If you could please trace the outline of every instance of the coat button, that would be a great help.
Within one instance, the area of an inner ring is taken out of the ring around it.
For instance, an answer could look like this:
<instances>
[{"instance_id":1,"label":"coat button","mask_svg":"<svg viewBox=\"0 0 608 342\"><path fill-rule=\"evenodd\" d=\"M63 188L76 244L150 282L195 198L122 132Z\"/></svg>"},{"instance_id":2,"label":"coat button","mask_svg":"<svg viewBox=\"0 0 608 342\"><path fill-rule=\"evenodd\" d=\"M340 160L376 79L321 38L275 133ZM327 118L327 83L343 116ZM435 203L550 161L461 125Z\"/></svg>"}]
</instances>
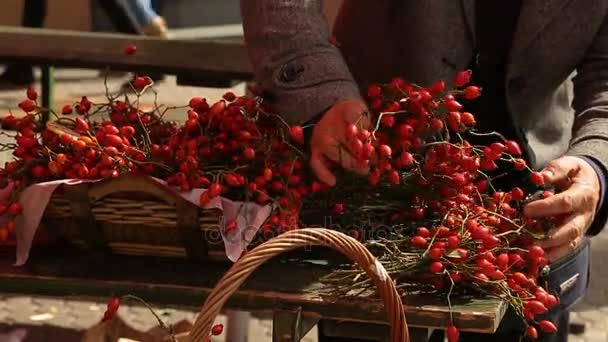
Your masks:
<instances>
[{"instance_id":1,"label":"coat button","mask_svg":"<svg viewBox=\"0 0 608 342\"><path fill-rule=\"evenodd\" d=\"M518 93L522 91L524 89L525 85L525 79L522 77L517 77L510 79L508 82L508 90L513 93Z\"/></svg>"},{"instance_id":2,"label":"coat button","mask_svg":"<svg viewBox=\"0 0 608 342\"><path fill-rule=\"evenodd\" d=\"M302 73L305 69L304 65L300 64L291 64L283 66L282 70L281 70L279 78L281 82L287 83L295 81Z\"/></svg>"}]
</instances>

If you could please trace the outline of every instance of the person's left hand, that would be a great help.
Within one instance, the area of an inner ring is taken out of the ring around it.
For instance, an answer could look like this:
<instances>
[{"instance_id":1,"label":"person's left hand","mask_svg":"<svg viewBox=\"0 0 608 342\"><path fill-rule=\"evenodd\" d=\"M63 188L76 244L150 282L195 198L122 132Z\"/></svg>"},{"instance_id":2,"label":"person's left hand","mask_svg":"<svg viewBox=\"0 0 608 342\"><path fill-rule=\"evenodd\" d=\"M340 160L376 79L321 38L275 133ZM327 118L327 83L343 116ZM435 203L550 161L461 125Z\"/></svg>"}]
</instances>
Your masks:
<instances>
[{"instance_id":1,"label":"person's left hand","mask_svg":"<svg viewBox=\"0 0 608 342\"><path fill-rule=\"evenodd\" d=\"M533 218L538 218L556 216L562 216L567 217L561 224L550 231L547 238L538 244L545 249L546 256L550 261L554 261L576 249L581 243L587 230L592 224L600 197L600 183L594 168L581 158L570 156L567 156L551 161L545 169L541 171L546 184L551 184L563 191L555 195L544 199L531 202L524 207L524 215Z\"/></svg>"}]
</instances>

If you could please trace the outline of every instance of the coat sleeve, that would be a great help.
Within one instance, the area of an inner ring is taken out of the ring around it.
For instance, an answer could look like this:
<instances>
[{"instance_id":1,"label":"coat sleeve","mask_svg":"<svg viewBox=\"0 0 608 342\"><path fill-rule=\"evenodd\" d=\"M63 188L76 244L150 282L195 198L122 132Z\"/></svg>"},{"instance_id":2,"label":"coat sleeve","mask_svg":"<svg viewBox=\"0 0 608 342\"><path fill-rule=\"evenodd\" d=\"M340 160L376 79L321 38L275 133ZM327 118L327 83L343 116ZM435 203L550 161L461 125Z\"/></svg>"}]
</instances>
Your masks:
<instances>
[{"instance_id":1,"label":"coat sleeve","mask_svg":"<svg viewBox=\"0 0 608 342\"><path fill-rule=\"evenodd\" d=\"M575 110L575 117L570 147L567 154L572 155L583 156L592 160L599 177L605 178L608 167L608 17L605 18L591 46L578 66L576 76L573 80L574 84L574 95L573 106ZM608 207L606 203L606 179L603 179L602 205L598 210L591 235L597 234L606 224Z\"/></svg>"},{"instance_id":2,"label":"coat sleeve","mask_svg":"<svg viewBox=\"0 0 608 342\"><path fill-rule=\"evenodd\" d=\"M360 97L358 87L338 48L332 44L328 25L323 14L321 0L240 0L246 46L253 67L255 80L273 109L280 114L291 124L300 124L309 120L326 110L339 101Z\"/></svg>"}]
</instances>

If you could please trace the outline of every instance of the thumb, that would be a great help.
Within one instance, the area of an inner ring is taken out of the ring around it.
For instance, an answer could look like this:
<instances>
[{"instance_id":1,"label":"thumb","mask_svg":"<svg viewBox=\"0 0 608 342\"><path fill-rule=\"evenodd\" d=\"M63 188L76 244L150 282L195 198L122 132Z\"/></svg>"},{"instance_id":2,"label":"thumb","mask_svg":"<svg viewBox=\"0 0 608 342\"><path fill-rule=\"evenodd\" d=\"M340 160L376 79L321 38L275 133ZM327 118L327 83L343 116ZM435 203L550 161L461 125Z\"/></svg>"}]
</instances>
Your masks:
<instances>
[{"instance_id":1,"label":"thumb","mask_svg":"<svg viewBox=\"0 0 608 342\"><path fill-rule=\"evenodd\" d=\"M572 178L580 171L580 165L567 157L564 157L550 162L541 172L543 176L545 183L555 185L561 188L567 187L568 183L572 182Z\"/></svg>"},{"instance_id":2,"label":"thumb","mask_svg":"<svg viewBox=\"0 0 608 342\"><path fill-rule=\"evenodd\" d=\"M363 101L359 100L347 100L340 103L335 108L343 112L343 118L345 122L354 123L360 121L364 127L369 127L369 119L367 116L367 106Z\"/></svg>"}]
</instances>

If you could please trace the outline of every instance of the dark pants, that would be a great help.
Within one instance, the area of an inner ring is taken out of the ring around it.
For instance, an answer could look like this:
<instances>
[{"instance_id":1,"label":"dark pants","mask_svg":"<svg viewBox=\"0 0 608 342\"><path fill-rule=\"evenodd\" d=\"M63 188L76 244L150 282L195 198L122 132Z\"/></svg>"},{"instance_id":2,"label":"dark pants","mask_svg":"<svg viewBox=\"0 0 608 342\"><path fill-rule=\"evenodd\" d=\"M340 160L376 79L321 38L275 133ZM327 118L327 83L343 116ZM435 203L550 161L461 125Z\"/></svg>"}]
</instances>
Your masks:
<instances>
[{"instance_id":1,"label":"dark pants","mask_svg":"<svg viewBox=\"0 0 608 342\"><path fill-rule=\"evenodd\" d=\"M120 0L98 0L99 5L106 13L116 30L122 33L129 34L140 34L136 24L129 14L129 13L125 5ZM47 12L47 0L25 0L22 21L23 27L42 28Z\"/></svg>"}]
</instances>

